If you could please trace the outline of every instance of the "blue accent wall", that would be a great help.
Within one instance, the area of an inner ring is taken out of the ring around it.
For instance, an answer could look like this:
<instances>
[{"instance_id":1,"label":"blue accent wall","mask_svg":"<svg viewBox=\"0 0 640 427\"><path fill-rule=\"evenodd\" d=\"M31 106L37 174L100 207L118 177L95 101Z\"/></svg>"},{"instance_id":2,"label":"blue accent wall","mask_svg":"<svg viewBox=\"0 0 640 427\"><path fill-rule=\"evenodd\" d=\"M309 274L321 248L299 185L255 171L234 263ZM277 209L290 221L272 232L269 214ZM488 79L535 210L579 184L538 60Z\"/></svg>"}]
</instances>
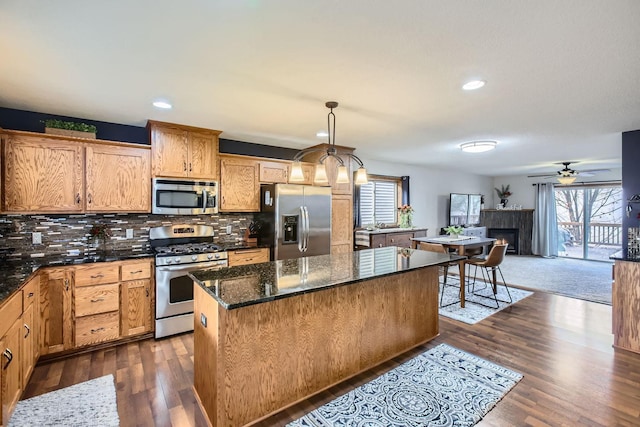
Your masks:
<instances>
[{"instance_id":1,"label":"blue accent wall","mask_svg":"<svg viewBox=\"0 0 640 427\"><path fill-rule=\"evenodd\" d=\"M640 194L640 130L636 130L622 133L622 176L623 198L623 207L626 213L627 206L626 201L635 194ZM623 242L622 244L625 258L627 255L628 239L628 235L627 231L629 227L638 227L640 223L638 216L640 212L640 203L630 204L633 210L628 216L623 214Z\"/></svg>"}]
</instances>

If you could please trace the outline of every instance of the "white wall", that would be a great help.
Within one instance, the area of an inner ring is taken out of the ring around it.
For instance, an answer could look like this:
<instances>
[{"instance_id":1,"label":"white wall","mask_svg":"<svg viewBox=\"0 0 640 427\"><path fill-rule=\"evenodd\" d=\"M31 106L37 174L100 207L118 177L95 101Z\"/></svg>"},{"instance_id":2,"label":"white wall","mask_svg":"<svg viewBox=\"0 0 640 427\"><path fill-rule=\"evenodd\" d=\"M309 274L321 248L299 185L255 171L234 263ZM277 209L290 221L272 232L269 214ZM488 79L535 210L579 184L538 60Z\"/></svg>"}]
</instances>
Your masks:
<instances>
[{"instance_id":1,"label":"white wall","mask_svg":"<svg viewBox=\"0 0 640 427\"><path fill-rule=\"evenodd\" d=\"M559 184L556 179L536 178L528 178L525 176L501 176L493 178L493 188L501 188L502 185L510 185L510 190L512 194L508 199L510 205L521 205L526 209L531 209L535 208L535 192L533 184L541 182L552 182ZM601 172L591 177L578 177L576 184L598 181L621 181L622 175L622 169L612 169L611 172ZM486 208L495 208L497 204L500 200L495 190L496 189L492 189L490 198L485 197Z\"/></svg>"},{"instance_id":2,"label":"white wall","mask_svg":"<svg viewBox=\"0 0 640 427\"><path fill-rule=\"evenodd\" d=\"M448 226L448 202L450 193L461 193L484 194L486 199L491 200L491 193L494 192L492 178L488 177L451 171L372 160L362 158L369 174L396 176L410 176L410 202L415 211L413 217L414 225L428 228L428 236L438 235L440 227Z\"/></svg>"}]
</instances>

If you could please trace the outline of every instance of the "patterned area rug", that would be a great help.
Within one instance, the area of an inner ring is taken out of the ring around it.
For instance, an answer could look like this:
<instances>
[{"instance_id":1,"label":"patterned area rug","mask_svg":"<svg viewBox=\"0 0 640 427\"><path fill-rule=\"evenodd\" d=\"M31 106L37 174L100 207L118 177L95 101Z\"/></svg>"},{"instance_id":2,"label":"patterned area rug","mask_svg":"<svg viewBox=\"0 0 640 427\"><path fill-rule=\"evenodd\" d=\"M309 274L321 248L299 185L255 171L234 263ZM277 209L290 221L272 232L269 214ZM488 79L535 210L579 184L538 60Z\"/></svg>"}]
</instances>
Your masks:
<instances>
[{"instance_id":1,"label":"patterned area rug","mask_svg":"<svg viewBox=\"0 0 640 427\"><path fill-rule=\"evenodd\" d=\"M75 427L87 427L91 426L116 427L120 425L117 409L116 394L113 375L108 375L24 400L19 402L7 426L11 427L54 426Z\"/></svg>"},{"instance_id":2,"label":"patterned area rug","mask_svg":"<svg viewBox=\"0 0 640 427\"><path fill-rule=\"evenodd\" d=\"M475 294L467 291L465 297L465 308L461 308L459 303L453 303L460 300L458 295L459 289L458 285L454 286L447 286L444 293L443 303L446 307L439 308L439 314L469 324L474 324L533 294L534 293L525 290L509 287L509 292L511 295L513 303L498 302L500 308L491 308L480 304L491 306L495 305L492 295L492 289L483 282L476 283ZM505 287L502 285L498 285L497 300L508 301L509 299ZM455 304L446 306L451 303Z\"/></svg>"},{"instance_id":3,"label":"patterned area rug","mask_svg":"<svg viewBox=\"0 0 640 427\"><path fill-rule=\"evenodd\" d=\"M522 377L522 375L488 361L445 344L441 344L377 378L326 404L288 425L294 427L365 426L369 427L432 426L446 427L451 426L472 426L482 419Z\"/></svg>"}]
</instances>

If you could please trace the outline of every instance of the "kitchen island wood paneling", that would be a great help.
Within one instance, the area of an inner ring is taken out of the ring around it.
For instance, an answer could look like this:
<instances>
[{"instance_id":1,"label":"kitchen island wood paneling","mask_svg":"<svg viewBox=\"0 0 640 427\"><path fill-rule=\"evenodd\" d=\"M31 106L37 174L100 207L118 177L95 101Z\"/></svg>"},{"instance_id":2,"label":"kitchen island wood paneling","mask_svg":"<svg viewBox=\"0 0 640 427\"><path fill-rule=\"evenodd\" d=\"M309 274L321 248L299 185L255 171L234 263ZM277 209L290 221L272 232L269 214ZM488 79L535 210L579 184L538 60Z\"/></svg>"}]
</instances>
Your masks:
<instances>
[{"instance_id":1,"label":"kitchen island wood paneling","mask_svg":"<svg viewBox=\"0 0 640 427\"><path fill-rule=\"evenodd\" d=\"M438 335L438 265L460 257L394 247L285 260L213 271L194 272L195 327L194 336L194 389L213 426L243 425L267 416L432 339Z\"/></svg>"}]
</instances>

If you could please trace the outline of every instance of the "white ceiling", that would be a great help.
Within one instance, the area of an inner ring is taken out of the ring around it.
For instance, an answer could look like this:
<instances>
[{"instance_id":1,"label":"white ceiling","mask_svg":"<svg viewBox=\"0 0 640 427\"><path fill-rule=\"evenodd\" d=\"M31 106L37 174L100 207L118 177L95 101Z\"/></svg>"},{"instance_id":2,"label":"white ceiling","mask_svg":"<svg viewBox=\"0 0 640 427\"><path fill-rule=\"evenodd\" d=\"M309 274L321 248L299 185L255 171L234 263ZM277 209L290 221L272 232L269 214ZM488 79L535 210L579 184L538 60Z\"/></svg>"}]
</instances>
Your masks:
<instances>
[{"instance_id":1,"label":"white ceiling","mask_svg":"<svg viewBox=\"0 0 640 427\"><path fill-rule=\"evenodd\" d=\"M301 148L321 142L314 134L326 128L326 100L338 100L336 144L354 147L362 158L458 169L490 176L526 174L559 170L559 161L580 161L571 166L577 170L621 167L620 132L640 128L640 0L401 0L397 1L365 0L141 0L83 1L1 0L0 7L0 106L141 126L154 119L222 130L225 138L288 147ZM459 152L460 142L491 138L500 141L495 151L475 155ZM469 93L460 89L463 83L476 77L487 81L486 87ZM161 96L175 105L171 111L156 110L150 103Z\"/></svg>"}]
</instances>

